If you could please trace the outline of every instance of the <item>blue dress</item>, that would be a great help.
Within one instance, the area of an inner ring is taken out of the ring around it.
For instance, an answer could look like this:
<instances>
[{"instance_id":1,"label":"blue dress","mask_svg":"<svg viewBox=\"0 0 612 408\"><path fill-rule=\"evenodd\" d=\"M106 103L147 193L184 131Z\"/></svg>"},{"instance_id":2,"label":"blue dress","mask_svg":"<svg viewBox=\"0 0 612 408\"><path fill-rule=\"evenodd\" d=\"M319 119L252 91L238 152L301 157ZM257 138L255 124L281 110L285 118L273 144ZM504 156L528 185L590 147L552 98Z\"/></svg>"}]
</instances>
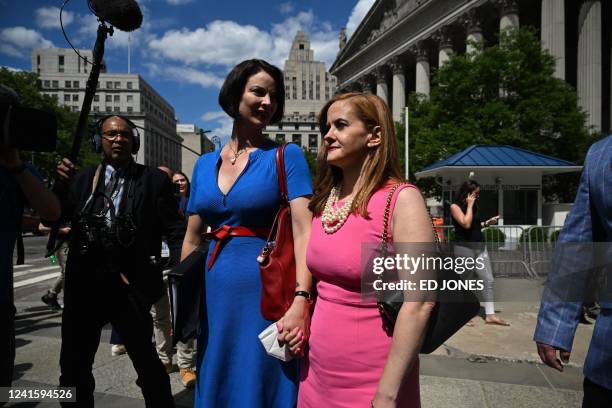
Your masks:
<instances>
[{"instance_id":1,"label":"blue dress","mask_svg":"<svg viewBox=\"0 0 612 408\"><path fill-rule=\"evenodd\" d=\"M255 237L234 237L224 242L211 268L205 271L206 300L204 318L200 323L195 406L200 408L225 407L248 407L275 408L294 407L296 402L298 379L298 365L296 360L286 363L267 355L257 335L272 323L263 318L260 311L261 289L260 269L256 259L266 239ZM220 191L217 181L218 170L221 164L220 151L211 152L200 157L195 165L187 213L199 215L213 230L223 225L257 227L270 227L280 204L275 157L277 145L269 141L260 148L250 153L246 167L226 195ZM310 173L301 149L297 145L289 144L285 152L285 166L287 175L289 199L312 194ZM209 256L215 243L210 245Z\"/></svg>"}]
</instances>

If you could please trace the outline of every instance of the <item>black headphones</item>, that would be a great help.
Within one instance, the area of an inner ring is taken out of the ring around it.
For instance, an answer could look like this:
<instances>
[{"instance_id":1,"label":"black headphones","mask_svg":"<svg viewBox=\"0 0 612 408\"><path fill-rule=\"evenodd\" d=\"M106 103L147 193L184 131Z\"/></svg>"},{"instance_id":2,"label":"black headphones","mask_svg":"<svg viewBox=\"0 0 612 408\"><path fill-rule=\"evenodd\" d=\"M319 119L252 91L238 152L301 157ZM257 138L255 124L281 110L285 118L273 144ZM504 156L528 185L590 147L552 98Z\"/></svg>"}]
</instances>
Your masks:
<instances>
[{"instance_id":1,"label":"black headphones","mask_svg":"<svg viewBox=\"0 0 612 408\"><path fill-rule=\"evenodd\" d=\"M125 121L132 129L133 134L132 147L132 153L134 156L138 152L140 145L140 135L137 126L131 120L124 116L117 114L112 114L105 116L98 120L95 125L96 131L92 137L92 142L93 148L96 153L102 153L102 126L106 120L112 117L117 117Z\"/></svg>"}]
</instances>

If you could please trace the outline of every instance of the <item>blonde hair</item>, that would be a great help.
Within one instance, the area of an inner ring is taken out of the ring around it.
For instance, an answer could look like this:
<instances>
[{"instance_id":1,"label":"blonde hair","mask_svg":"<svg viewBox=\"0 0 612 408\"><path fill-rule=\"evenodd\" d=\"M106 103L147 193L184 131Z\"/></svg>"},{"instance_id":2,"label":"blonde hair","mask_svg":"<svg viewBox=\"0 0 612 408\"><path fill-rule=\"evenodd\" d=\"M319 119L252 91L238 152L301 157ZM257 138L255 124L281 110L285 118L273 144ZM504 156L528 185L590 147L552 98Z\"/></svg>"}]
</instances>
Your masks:
<instances>
[{"instance_id":1,"label":"blonde hair","mask_svg":"<svg viewBox=\"0 0 612 408\"><path fill-rule=\"evenodd\" d=\"M373 194L390 180L397 182L404 182L400 169L398 153L398 143L396 137L394 124L387 104L377 95L354 92L336 95L324 105L319 115L319 127L323 138L328 131L327 118L327 113L332 104L339 101L348 101L353 109L353 112L365 125L370 132L376 126L380 126L381 142L378 146L370 147L362 167L361 176L363 183L355 194L350 211L364 217L368 217L367 205ZM341 182L342 178L342 169L327 163L327 148L323 142L319 148L317 157L318 175L314 188L314 193L308 208L316 215L320 215L333 186Z\"/></svg>"}]
</instances>

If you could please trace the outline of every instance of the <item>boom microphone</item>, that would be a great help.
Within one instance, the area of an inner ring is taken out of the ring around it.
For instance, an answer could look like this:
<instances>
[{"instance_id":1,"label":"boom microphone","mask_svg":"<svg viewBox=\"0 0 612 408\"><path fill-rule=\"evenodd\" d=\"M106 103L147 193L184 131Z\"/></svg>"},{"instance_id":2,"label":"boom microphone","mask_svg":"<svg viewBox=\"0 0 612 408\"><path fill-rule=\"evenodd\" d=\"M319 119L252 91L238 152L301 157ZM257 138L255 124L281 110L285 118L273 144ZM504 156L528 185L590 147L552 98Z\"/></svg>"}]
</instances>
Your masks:
<instances>
[{"instance_id":1,"label":"boom microphone","mask_svg":"<svg viewBox=\"0 0 612 408\"><path fill-rule=\"evenodd\" d=\"M135 0L89 0L91 9L100 20L107 22L119 30L128 32L136 30L141 26L143 17L142 13L138 4Z\"/></svg>"}]
</instances>

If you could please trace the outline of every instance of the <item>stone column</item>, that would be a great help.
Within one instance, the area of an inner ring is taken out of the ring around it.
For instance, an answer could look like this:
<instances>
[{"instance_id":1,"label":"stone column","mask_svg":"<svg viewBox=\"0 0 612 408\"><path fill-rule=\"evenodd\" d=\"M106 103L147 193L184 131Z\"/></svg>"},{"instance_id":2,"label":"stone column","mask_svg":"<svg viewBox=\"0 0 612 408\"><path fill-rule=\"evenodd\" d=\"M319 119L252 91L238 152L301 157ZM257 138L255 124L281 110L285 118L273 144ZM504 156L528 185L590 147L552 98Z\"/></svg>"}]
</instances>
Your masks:
<instances>
[{"instance_id":1,"label":"stone column","mask_svg":"<svg viewBox=\"0 0 612 408\"><path fill-rule=\"evenodd\" d=\"M592 127L593 132L601 131L602 120L602 5L600 1L587 0L581 5L578 22L577 92L580 106L588 113L587 125Z\"/></svg>"},{"instance_id":2,"label":"stone column","mask_svg":"<svg viewBox=\"0 0 612 408\"><path fill-rule=\"evenodd\" d=\"M399 57L400 56L396 56L391 59L390 64L393 76L392 77L392 113L394 121L401 121L403 112L406 105L406 83L404 71L404 66Z\"/></svg>"},{"instance_id":3,"label":"stone column","mask_svg":"<svg viewBox=\"0 0 612 408\"><path fill-rule=\"evenodd\" d=\"M466 14L463 20L467 30L466 47L466 54L471 54L475 53L478 49L473 43L479 44L483 44L484 40L480 14L477 9L470 9Z\"/></svg>"},{"instance_id":4,"label":"stone column","mask_svg":"<svg viewBox=\"0 0 612 408\"><path fill-rule=\"evenodd\" d=\"M428 57L428 52L423 42L419 41L415 47L413 47L412 52L416 54L416 92L422 94L429 96L430 92L430 65Z\"/></svg>"},{"instance_id":5,"label":"stone column","mask_svg":"<svg viewBox=\"0 0 612 408\"><path fill-rule=\"evenodd\" d=\"M542 47L547 50L556 60L555 77L565 80L565 0L542 0L541 36Z\"/></svg>"},{"instance_id":6,"label":"stone column","mask_svg":"<svg viewBox=\"0 0 612 408\"><path fill-rule=\"evenodd\" d=\"M359 84L361 87L361 92L366 93L374 93L374 88L372 85L372 75L370 74L366 74L358 80Z\"/></svg>"},{"instance_id":7,"label":"stone column","mask_svg":"<svg viewBox=\"0 0 612 408\"><path fill-rule=\"evenodd\" d=\"M496 0L497 3L500 9L500 23L499 27L501 32L507 29L514 29L519 28L519 17L518 10L519 12L518 4L518 0Z\"/></svg>"},{"instance_id":8,"label":"stone column","mask_svg":"<svg viewBox=\"0 0 612 408\"><path fill-rule=\"evenodd\" d=\"M388 106L389 102L388 93L387 74L388 68L384 65L376 67L374 73L376 80L376 95L380 97Z\"/></svg>"},{"instance_id":9,"label":"stone column","mask_svg":"<svg viewBox=\"0 0 612 408\"><path fill-rule=\"evenodd\" d=\"M434 34L433 38L438 44L439 53L438 58L438 67L442 67L450 58L453 52L452 40L451 35L450 29L448 26L444 26Z\"/></svg>"}]
</instances>

